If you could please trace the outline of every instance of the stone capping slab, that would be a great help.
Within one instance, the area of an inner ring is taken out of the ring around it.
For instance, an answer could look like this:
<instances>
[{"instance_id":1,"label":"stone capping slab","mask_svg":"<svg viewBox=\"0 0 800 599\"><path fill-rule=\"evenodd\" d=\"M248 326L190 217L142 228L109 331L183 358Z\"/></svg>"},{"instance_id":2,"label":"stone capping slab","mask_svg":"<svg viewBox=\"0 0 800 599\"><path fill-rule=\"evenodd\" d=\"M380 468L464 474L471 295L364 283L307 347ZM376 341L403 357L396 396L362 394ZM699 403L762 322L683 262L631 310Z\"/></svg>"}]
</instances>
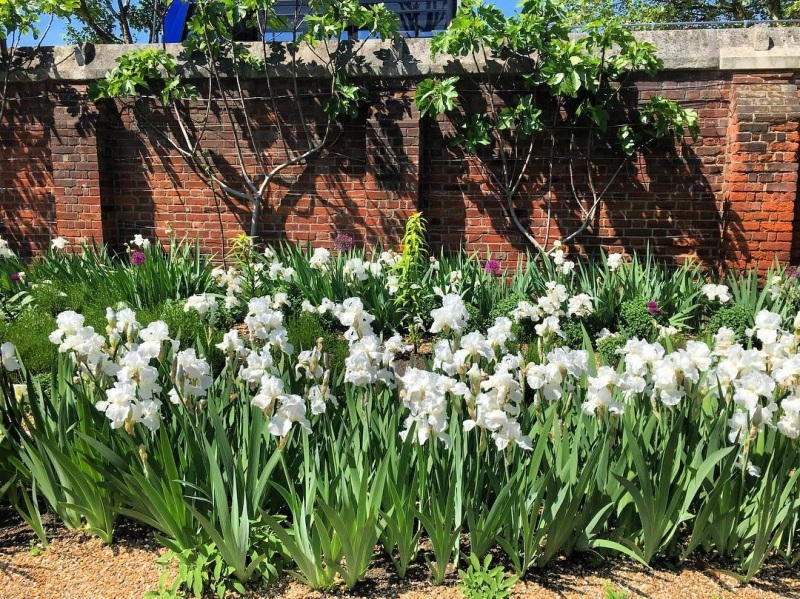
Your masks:
<instances>
[{"instance_id":1,"label":"stone capping slab","mask_svg":"<svg viewBox=\"0 0 800 599\"><path fill-rule=\"evenodd\" d=\"M790 48L784 47L774 48L761 52L754 52L750 47L728 47L720 49L719 64L719 69L727 71L760 71L777 69L792 70L800 70L800 48Z\"/></svg>"},{"instance_id":2,"label":"stone capping slab","mask_svg":"<svg viewBox=\"0 0 800 599\"><path fill-rule=\"evenodd\" d=\"M773 69L800 69L800 27L772 28L760 26L745 29L636 31L637 39L654 43L667 71L761 71ZM524 73L528 59L508 60L508 65L490 55L487 61L480 59L476 65L470 57L456 60L442 58L430 59L430 37L383 42L374 40L348 42L346 72L350 77L391 79L474 73L478 71ZM87 45L43 47L35 57L29 48L20 49L26 67L11 74L13 81L87 82L101 78L116 65L115 58L135 48L148 47L144 45ZM300 78L326 77L327 73L317 54L324 54L324 50L318 49L316 54L303 47L298 56ZM270 75L276 77L291 75L284 44L268 44L266 48ZM165 49L179 58L182 75L203 78L209 73L203 63L185 58L180 44L168 44ZM262 43L251 43L251 51L257 56L263 55ZM254 78L264 77L263 73L254 72L244 75Z\"/></svg>"}]
</instances>

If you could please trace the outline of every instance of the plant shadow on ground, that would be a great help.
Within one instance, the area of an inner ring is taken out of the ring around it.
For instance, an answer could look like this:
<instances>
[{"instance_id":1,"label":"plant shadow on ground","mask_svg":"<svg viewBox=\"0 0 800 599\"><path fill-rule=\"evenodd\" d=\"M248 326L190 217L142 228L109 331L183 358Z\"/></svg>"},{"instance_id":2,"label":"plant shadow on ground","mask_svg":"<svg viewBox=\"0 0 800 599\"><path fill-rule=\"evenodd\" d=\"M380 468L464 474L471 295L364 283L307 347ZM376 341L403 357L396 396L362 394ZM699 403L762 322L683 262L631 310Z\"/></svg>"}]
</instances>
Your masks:
<instances>
[{"instance_id":1,"label":"plant shadow on ground","mask_svg":"<svg viewBox=\"0 0 800 599\"><path fill-rule=\"evenodd\" d=\"M652 597L652 590L645 587L642 574L646 575L648 584L653 581L660 590L675 584L674 577L690 572L697 573L722 591L737 594L748 588L756 593L763 592L773 593L781 597L792 598L800 597L800 592L785 582L797 575L796 570L774 556L767 562L757 578L742 587L734 578L725 575L724 571L735 571L736 565L733 561L720 558L716 555L691 557L684 564L676 564L664 559L654 560L652 568L646 568L635 562L618 557L605 557L590 553L577 553L568 558L562 555L544 568L530 570L521 580L534 583L562 597L584 593L582 581L587 576L608 580L611 584L634 597ZM676 588L676 597L680 597L680 590Z\"/></svg>"},{"instance_id":2,"label":"plant shadow on ground","mask_svg":"<svg viewBox=\"0 0 800 599\"><path fill-rule=\"evenodd\" d=\"M16 512L9 509L4 505L0 504L0 575L4 576L17 575L28 581L32 581L33 577L26 570L15 565L8 558L21 548L30 547L36 540L33 530L25 524Z\"/></svg>"}]
</instances>

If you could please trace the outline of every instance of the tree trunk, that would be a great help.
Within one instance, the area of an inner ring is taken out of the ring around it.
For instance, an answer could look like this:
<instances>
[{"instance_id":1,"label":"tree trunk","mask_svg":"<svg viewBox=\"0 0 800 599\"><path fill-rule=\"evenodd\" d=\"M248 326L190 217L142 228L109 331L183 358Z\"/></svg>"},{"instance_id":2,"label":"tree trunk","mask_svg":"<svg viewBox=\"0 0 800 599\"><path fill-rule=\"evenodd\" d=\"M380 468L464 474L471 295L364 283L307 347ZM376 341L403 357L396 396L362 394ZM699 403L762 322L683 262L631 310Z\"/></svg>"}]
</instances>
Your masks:
<instances>
[{"instance_id":1,"label":"tree trunk","mask_svg":"<svg viewBox=\"0 0 800 599\"><path fill-rule=\"evenodd\" d=\"M780 20L784 18L783 14L783 5L781 0L768 0L767 7L769 11L769 15L771 20Z\"/></svg>"}]
</instances>

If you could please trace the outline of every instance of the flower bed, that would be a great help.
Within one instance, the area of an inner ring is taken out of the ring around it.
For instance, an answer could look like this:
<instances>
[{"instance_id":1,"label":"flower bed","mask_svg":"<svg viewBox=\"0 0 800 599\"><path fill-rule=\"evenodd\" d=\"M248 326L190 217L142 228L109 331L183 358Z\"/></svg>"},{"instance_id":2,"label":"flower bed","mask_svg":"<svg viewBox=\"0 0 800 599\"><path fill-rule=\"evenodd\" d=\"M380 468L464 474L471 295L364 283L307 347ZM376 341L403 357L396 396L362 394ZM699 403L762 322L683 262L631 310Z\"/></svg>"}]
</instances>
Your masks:
<instances>
[{"instance_id":1,"label":"flower bed","mask_svg":"<svg viewBox=\"0 0 800 599\"><path fill-rule=\"evenodd\" d=\"M0 552L3 556L3 566L0 570L0 595L5 599L63 599L65 587L76 597L90 597L94 599L140 599L148 589L155 589L164 570L158 563L164 551L143 528L124 520L118 524L113 545L108 547L97 538L61 527L50 531L51 549L43 552L35 545L35 537L25 523L18 519L0 520ZM583 597L649 597L653 599L668 599L675 596L729 599L781 599L799 594L800 584L793 569L776 558L770 560L754 582L747 586L714 571L712 564L690 560L677 570L657 564L650 570L630 560L609 558L600 561L586 553L568 560L560 560L544 569L534 571L513 587L513 599L575 599ZM433 586L428 582L424 554L412 566L404 581L398 578L389 559L377 551L365 583L349 596L393 599L457 599L463 596L457 587L459 577L452 571L444 586ZM250 599L318 599L332 594L313 591L285 576L278 584L266 587L253 580L247 587ZM172 573L177 570L173 561L168 571Z\"/></svg>"},{"instance_id":2,"label":"flower bed","mask_svg":"<svg viewBox=\"0 0 800 599\"><path fill-rule=\"evenodd\" d=\"M246 237L235 240L228 264L212 268L195 248L172 240L169 253L137 236L121 262L97 249L71 255L58 248L30 266L5 257L0 466L5 497L46 544L40 505L69 528L79 528L111 543L119 514L149 526L182 566L170 592L235 589L255 579L271 585L286 571L313 589L356 585L365 577L379 545L401 580L418 560L422 538L431 581L441 583L454 563L464 570L466 590L494 584L493 596L504 596L513 579L465 573L474 555L474 571L492 570L483 557L496 554L518 576L580 553L621 555L641 563L723 558L741 581L753 579L771 554L797 565L800 408L796 278L778 268L761 288L754 273L715 281L698 266L666 269L649 256L628 260L617 254L573 263L561 248L529 258L510 273L489 257L427 257L423 243L405 243L403 253L358 250L341 240L335 251L288 246L257 251ZM46 341L18 323L48 322ZM29 366L43 354L52 358L49 374Z\"/></svg>"}]
</instances>

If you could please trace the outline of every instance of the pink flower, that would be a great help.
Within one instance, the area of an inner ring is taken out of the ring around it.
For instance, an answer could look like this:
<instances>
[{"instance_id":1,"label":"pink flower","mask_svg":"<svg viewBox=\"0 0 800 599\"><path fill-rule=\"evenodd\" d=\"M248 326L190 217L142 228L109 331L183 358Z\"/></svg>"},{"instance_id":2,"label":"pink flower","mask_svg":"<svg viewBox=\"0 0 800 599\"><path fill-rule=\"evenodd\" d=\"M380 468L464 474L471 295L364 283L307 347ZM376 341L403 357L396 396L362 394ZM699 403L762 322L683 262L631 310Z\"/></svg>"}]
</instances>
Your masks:
<instances>
[{"instance_id":1,"label":"pink flower","mask_svg":"<svg viewBox=\"0 0 800 599\"><path fill-rule=\"evenodd\" d=\"M353 237L347 234L343 233L335 237L334 244L335 248L340 252L346 252L352 249L354 244Z\"/></svg>"},{"instance_id":2,"label":"pink flower","mask_svg":"<svg viewBox=\"0 0 800 599\"><path fill-rule=\"evenodd\" d=\"M139 251L135 251L131 254L130 261L131 259L131 264L135 266L139 266L143 265L146 261L146 256L143 252Z\"/></svg>"},{"instance_id":3,"label":"pink flower","mask_svg":"<svg viewBox=\"0 0 800 599\"><path fill-rule=\"evenodd\" d=\"M647 303L647 308L649 313L654 315L661 314L662 312L657 302L653 301Z\"/></svg>"},{"instance_id":4,"label":"pink flower","mask_svg":"<svg viewBox=\"0 0 800 599\"><path fill-rule=\"evenodd\" d=\"M494 259L490 259L485 263L484 268L485 272L492 274L499 274L501 270L501 266L499 262Z\"/></svg>"}]
</instances>

